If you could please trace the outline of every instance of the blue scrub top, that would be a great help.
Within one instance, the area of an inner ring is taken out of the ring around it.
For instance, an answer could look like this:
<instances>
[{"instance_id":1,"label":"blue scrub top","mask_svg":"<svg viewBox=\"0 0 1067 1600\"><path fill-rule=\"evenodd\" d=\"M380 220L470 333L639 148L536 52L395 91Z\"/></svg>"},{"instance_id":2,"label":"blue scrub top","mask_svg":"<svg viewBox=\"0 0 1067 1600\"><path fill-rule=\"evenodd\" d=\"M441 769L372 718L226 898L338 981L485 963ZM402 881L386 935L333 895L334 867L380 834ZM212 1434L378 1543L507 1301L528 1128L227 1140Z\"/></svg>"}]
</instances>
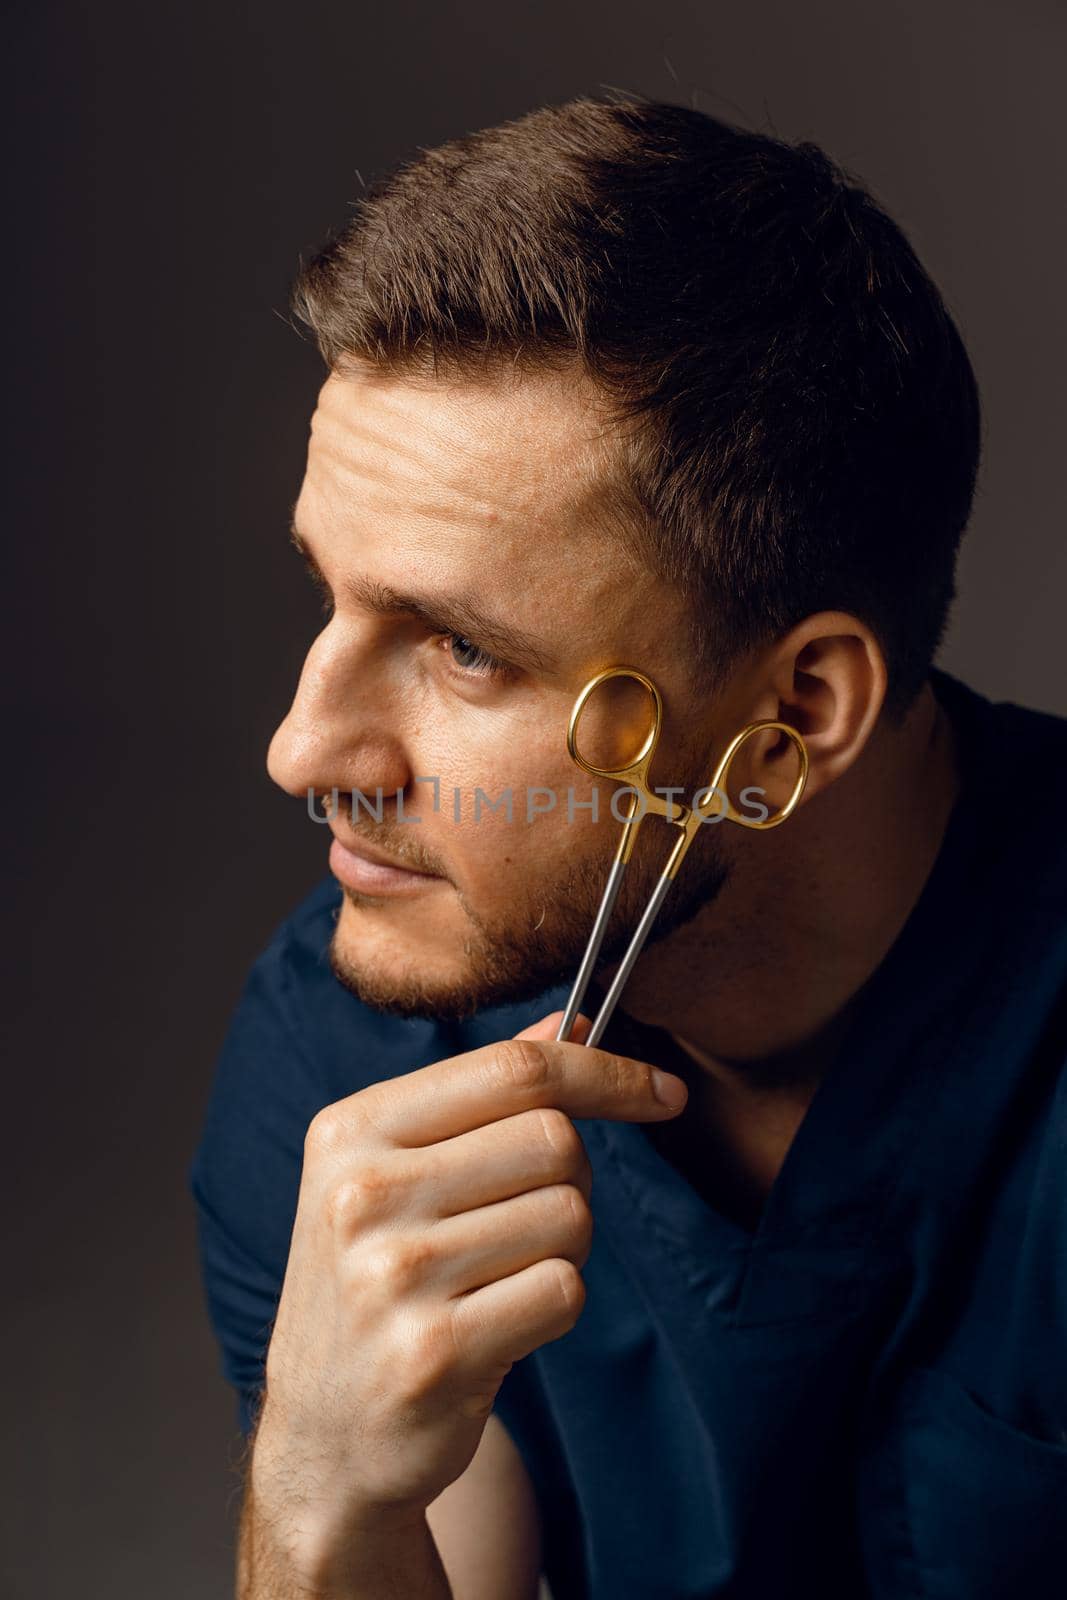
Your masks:
<instances>
[{"instance_id":1,"label":"blue scrub top","mask_svg":"<svg viewBox=\"0 0 1067 1600\"><path fill-rule=\"evenodd\" d=\"M556 1600L792 1600L797 1597L1063 1600L1067 1588L1067 849L1060 824L1067 787L1067 721L987 700L940 672L933 682L959 733L964 785L931 876L900 937L859 997L843 1047L818 1089L753 1233L715 1211L655 1146L646 1125L577 1120L593 1169L594 1241L583 1273L588 1296L575 1328L511 1368L494 1406L522 1454L542 1508L545 1569ZM192 1175L208 1303L244 1429L249 1427L287 1257L307 1123L321 1107L372 1083L507 1036L564 1003L564 989L457 1024L400 1019L371 1011L333 979L325 955L341 894L330 877L288 918L251 972L220 1059ZM665 1034L617 1013L605 1043L691 1076L695 1069Z\"/></svg>"}]
</instances>

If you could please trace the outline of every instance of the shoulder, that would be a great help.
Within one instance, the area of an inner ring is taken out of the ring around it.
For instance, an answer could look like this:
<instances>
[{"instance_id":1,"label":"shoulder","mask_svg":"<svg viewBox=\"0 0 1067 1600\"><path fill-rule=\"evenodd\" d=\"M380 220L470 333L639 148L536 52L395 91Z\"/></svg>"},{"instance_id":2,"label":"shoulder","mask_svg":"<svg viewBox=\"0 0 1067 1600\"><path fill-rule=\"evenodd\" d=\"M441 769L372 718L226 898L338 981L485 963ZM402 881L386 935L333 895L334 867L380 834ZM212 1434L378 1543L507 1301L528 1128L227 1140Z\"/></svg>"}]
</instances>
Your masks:
<instances>
[{"instance_id":1,"label":"shoulder","mask_svg":"<svg viewBox=\"0 0 1067 1600\"><path fill-rule=\"evenodd\" d=\"M1067 771L1067 717L1007 700L994 700L942 670L934 669L931 674L931 688L953 723L976 779L981 776L999 813L1011 799L1017 805L1027 800L1036 805L1040 798L1040 778L1036 772L1003 767L1000 759L1030 760L1039 759L1058 771Z\"/></svg>"},{"instance_id":2,"label":"shoulder","mask_svg":"<svg viewBox=\"0 0 1067 1600\"><path fill-rule=\"evenodd\" d=\"M1051 963L1067 974L1067 833L1057 827L1056 798L1067 784L1067 718L1009 701L993 701L948 674L935 670L932 675L933 691L949 715L956 737L962 787L956 814L972 857L968 879L977 917L999 931L997 963L1003 974L1014 968L1024 986L1035 960L1046 973Z\"/></svg>"},{"instance_id":3,"label":"shoulder","mask_svg":"<svg viewBox=\"0 0 1067 1600\"><path fill-rule=\"evenodd\" d=\"M1067 852L1058 848L1060 835L1042 824L1052 822L1047 784L1067 777L1067 717L1007 700L993 700L946 673L934 670L931 683L937 697L948 713L960 740L965 776L985 791L991 823L1014 824L1016 828L1038 836L1050 852L1062 858Z\"/></svg>"}]
</instances>

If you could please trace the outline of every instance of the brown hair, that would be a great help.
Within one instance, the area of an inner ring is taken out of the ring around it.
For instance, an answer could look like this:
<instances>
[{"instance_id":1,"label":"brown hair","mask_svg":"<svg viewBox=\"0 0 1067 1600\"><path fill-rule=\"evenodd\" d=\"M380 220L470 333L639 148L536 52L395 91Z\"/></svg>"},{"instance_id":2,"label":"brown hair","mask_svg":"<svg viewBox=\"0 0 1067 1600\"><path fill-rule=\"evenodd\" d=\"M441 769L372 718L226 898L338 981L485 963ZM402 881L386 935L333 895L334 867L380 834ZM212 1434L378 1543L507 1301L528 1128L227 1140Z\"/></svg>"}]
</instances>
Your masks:
<instances>
[{"instance_id":1,"label":"brown hair","mask_svg":"<svg viewBox=\"0 0 1067 1600\"><path fill-rule=\"evenodd\" d=\"M351 356L402 373L483 374L499 361L529 369L578 362L593 379L620 425L617 490L656 570L686 586L694 601L698 655L714 671L818 609L840 608L863 619L879 637L888 662L890 711L903 711L925 680L953 598L956 550L970 513L980 450L980 404L972 368L954 322L903 233L858 183L812 142L787 143L676 105L580 98L429 149L375 185L354 206L352 219L298 272L291 302L333 370Z\"/></svg>"}]
</instances>

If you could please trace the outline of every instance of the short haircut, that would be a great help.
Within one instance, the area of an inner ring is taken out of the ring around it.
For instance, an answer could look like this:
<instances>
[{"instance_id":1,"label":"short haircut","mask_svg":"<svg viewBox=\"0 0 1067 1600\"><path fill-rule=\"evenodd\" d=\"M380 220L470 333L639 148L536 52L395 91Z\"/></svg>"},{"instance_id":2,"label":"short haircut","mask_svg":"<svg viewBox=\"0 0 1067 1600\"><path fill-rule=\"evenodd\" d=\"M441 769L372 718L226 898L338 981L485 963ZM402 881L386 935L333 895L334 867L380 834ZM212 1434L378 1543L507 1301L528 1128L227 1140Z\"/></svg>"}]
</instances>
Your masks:
<instances>
[{"instance_id":1,"label":"short haircut","mask_svg":"<svg viewBox=\"0 0 1067 1600\"><path fill-rule=\"evenodd\" d=\"M351 357L399 374L482 375L496 364L531 371L577 363L598 386L619 429L615 495L652 570L682 585L692 604L694 655L714 673L823 608L843 609L871 627L887 659L887 712L901 714L925 683L954 596L956 552L973 503L982 425L975 376L954 321L903 232L858 182L812 142L789 143L674 104L582 97L422 151L355 201L351 218L296 275L291 304L333 371Z\"/></svg>"}]
</instances>

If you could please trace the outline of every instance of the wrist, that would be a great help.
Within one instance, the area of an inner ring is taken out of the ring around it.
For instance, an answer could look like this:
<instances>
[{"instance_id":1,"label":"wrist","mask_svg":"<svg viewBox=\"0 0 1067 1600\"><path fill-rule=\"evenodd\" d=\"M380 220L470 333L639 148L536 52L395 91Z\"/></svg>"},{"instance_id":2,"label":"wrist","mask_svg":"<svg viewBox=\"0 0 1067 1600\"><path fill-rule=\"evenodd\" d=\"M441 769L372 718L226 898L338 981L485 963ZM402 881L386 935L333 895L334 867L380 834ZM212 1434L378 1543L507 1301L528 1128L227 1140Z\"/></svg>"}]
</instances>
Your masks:
<instances>
[{"instance_id":1,"label":"wrist","mask_svg":"<svg viewBox=\"0 0 1067 1600\"><path fill-rule=\"evenodd\" d=\"M286 1592L304 1600L377 1600L385 1593L403 1592L398 1586L399 1578L437 1568L439 1560L425 1512L401 1520L377 1508L357 1513L341 1523L295 1521L291 1519L281 1526L257 1526L258 1567L269 1571Z\"/></svg>"},{"instance_id":2,"label":"wrist","mask_svg":"<svg viewBox=\"0 0 1067 1600\"><path fill-rule=\"evenodd\" d=\"M393 1507L355 1507L342 1522L306 1530L301 1540L298 1572L317 1600L355 1600L396 1590L400 1574L408 1575L413 1561L421 1572L422 1560L418 1553L425 1544L436 1562L436 1551L424 1511L399 1513Z\"/></svg>"},{"instance_id":3,"label":"wrist","mask_svg":"<svg viewBox=\"0 0 1067 1600\"><path fill-rule=\"evenodd\" d=\"M381 1573L390 1571L406 1549L411 1549L430 1538L424 1505L404 1502L382 1502L360 1494L334 1500L317 1497L303 1470L299 1451L281 1449L268 1430L257 1434L247 1480L247 1513L252 1519L259 1564L266 1563L310 1600L349 1600L350 1596L364 1594L364 1586Z\"/></svg>"}]
</instances>

